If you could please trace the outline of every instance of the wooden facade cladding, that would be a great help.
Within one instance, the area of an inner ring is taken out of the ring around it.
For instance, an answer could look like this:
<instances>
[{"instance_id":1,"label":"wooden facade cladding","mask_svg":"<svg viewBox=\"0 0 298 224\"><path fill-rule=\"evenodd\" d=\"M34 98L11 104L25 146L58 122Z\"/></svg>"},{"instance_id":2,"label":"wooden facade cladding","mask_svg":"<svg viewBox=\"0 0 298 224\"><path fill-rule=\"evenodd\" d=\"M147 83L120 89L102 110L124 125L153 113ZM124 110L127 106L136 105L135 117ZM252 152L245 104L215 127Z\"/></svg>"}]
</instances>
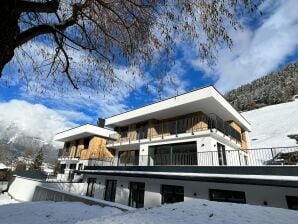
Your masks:
<instances>
[{"instance_id":1,"label":"wooden facade cladding","mask_svg":"<svg viewBox=\"0 0 298 224\"><path fill-rule=\"evenodd\" d=\"M113 157L113 152L112 154L111 150L106 147L107 143L107 140L101 137L97 136L93 136L92 138L88 139L88 148L85 148L85 139L80 139L72 141L69 143L65 143L64 146L64 151L67 153L63 153L64 155L68 154L68 157L73 158L77 158L82 160L95 159L99 159L109 157ZM66 145L70 143L70 147L67 150Z\"/></svg>"},{"instance_id":2,"label":"wooden facade cladding","mask_svg":"<svg viewBox=\"0 0 298 224\"><path fill-rule=\"evenodd\" d=\"M118 127L117 131L119 132L119 137L115 142L127 142L135 140L147 138L148 139L182 133L191 133L201 131L203 131L214 128L214 122L212 123L209 116L200 111L198 112L189 114L181 116L162 120L152 119L135 124L131 124L127 126L122 127ZM248 149L248 138L247 134L242 129L235 121L227 121L226 124L233 128L234 132L236 131L239 137L237 139L230 136L231 138L237 140L241 145L241 149ZM141 127L139 124L143 124L142 130Z\"/></svg>"}]
</instances>

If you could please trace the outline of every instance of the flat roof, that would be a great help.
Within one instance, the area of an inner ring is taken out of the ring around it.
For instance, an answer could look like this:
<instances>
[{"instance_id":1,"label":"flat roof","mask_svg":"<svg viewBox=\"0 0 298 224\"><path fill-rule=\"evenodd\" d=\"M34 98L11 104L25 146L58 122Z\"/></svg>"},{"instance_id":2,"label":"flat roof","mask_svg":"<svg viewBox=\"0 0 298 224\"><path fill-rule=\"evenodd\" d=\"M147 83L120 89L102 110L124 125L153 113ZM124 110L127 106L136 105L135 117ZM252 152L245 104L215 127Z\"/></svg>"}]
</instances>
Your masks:
<instances>
[{"instance_id":1,"label":"flat roof","mask_svg":"<svg viewBox=\"0 0 298 224\"><path fill-rule=\"evenodd\" d=\"M105 123L107 127L111 127L124 126L131 124L140 122L151 119L155 119L160 120L196 112L201 111L208 115L209 114L215 114L222 118L223 120L227 121L232 120L236 122L240 125L242 129L247 131L251 131L251 127L249 122L221 95L217 89L212 86L208 86L198 89L154 103L138 108L107 118L106 117Z\"/></svg>"},{"instance_id":2,"label":"flat roof","mask_svg":"<svg viewBox=\"0 0 298 224\"><path fill-rule=\"evenodd\" d=\"M59 141L63 142L70 141L87 137L94 136L99 136L105 138L110 138L110 135L115 133L114 131L104 128L99 127L94 125L89 124L85 124L77 127L72 128L56 134L54 138L55 141Z\"/></svg>"}]
</instances>

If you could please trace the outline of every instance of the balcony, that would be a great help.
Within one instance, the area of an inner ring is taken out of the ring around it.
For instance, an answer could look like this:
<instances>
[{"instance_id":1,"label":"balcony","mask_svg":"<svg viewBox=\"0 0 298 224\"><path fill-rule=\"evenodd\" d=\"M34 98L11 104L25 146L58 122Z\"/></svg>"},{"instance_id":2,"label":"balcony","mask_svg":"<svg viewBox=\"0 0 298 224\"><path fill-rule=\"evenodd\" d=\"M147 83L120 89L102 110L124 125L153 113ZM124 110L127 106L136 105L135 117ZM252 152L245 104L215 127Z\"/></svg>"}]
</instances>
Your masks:
<instances>
[{"instance_id":1,"label":"balcony","mask_svg":"<svg viewBox=\"0 0 298 224\"><path fill-rule=\"evenodd\" d=\"M144 139L151 140L155 138L163 138L167 136L174 135L178 136L179 134L186 133L190 133L194 134L196 132L210 130L216 130L220 132L234 140L238 143L242 143L241 133L232 127L229 123L222 120L221 118L214 114L209 114L208 116L202 113L199 113L196 115L185 117L181 119L169 120L155 121L141 126L137 126L131 130L119 131L118 133L110 135L110 138L115 140L108 143L111 145L119 143L129 143L133 141L139 141Z\"/></svg>"},{"instance_id":2,"label":"balcony","mask_svg":"<svg viewBox=\"0 0 298 224\"><path fill-rule=\"evenodd\" d=\"M266 148L248 149L245 153L242 149L236 150L213 151L193 152L193 150L189 150L184 152L180 150L172 150L168 152L164 150L157 153L151 153L151 155L147 155L129 154L118 159L114 157L107 157L95 160L89 166L298 166L298 146L293 147Z\"/></svg>"},{"instance_id":3,"label":"balcony","mask_svg":"<svg viewBox=\"0 0 298 224\"><path fill-rule=\"evenodd\" d=\"M58 159L61 160L78 160L80 157L80 152L76 150L71 150L67 148L62 148L64 149L59 149L58 152Z\"/></svg>"}]
</instances>

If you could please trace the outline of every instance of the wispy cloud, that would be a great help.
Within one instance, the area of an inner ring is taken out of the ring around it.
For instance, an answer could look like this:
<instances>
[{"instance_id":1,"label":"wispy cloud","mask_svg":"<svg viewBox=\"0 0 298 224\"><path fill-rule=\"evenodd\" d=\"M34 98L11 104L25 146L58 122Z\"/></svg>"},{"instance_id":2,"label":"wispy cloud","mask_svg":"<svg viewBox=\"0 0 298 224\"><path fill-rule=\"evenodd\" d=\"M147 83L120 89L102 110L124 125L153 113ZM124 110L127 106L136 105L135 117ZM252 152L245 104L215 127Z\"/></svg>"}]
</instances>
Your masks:
<instances>
[{"instance_id":1,"label":"wispy cloud","mask_svg":"<svg viewBox=\"0 0 298 224\"><path fill-rule=\"evenodd\" d=\"M216 87L223 91L226 91L251 81L275 70L284 63L286 59L296 51L298 46L298 15L297 11L298 5L298 1L294 0L282 0L276 1L270 0L261 5L261 10L264 12L264 16L257 28L245 26L243 31L234 31L231 33L234 43L233 49L220 49L218 56L217 64L212 69L207 65L198 59L192 60L192 65L197 69L203 71L206 75L213 76L216 81Z\"/></svg>"}]
</instances>

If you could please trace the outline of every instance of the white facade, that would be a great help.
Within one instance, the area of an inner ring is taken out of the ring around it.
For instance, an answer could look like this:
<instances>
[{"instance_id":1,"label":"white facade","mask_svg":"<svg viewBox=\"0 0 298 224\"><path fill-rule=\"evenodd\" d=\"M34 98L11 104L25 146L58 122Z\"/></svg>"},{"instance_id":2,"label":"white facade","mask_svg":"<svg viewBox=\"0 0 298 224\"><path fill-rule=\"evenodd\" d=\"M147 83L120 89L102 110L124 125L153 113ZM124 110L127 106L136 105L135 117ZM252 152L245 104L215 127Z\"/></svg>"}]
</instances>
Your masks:
<instances>
[{"instance_id":1,"label":"white facade","mask_svg":"<svg viewBox=\"0 0 298 224\"><path fill-rule=\"evenodd\" d=\"M297 188L285 187L243 184L236 184L222 183L198 181L187 181L166 179L150 178L127 177L102 175L87 175L86 178L96 178L96 184L94 188L94 197L100 199L104 199L106 187L106 180L117 180L117 184L115 202L125 205L128 205L130 191L129 187L131 182L136 182L145 183L144 207L146 208L159 206L162 202L161 186L164 185L183 186L184 190L184 201L197 198L210 200L209 189L215 189L244 192L247 204L264 206L264 205L272 207L287 208L286 196L293 196L298 197L298 193ZM83 181L87 183L87 180Z\"/></svg>"}]
</instances>

